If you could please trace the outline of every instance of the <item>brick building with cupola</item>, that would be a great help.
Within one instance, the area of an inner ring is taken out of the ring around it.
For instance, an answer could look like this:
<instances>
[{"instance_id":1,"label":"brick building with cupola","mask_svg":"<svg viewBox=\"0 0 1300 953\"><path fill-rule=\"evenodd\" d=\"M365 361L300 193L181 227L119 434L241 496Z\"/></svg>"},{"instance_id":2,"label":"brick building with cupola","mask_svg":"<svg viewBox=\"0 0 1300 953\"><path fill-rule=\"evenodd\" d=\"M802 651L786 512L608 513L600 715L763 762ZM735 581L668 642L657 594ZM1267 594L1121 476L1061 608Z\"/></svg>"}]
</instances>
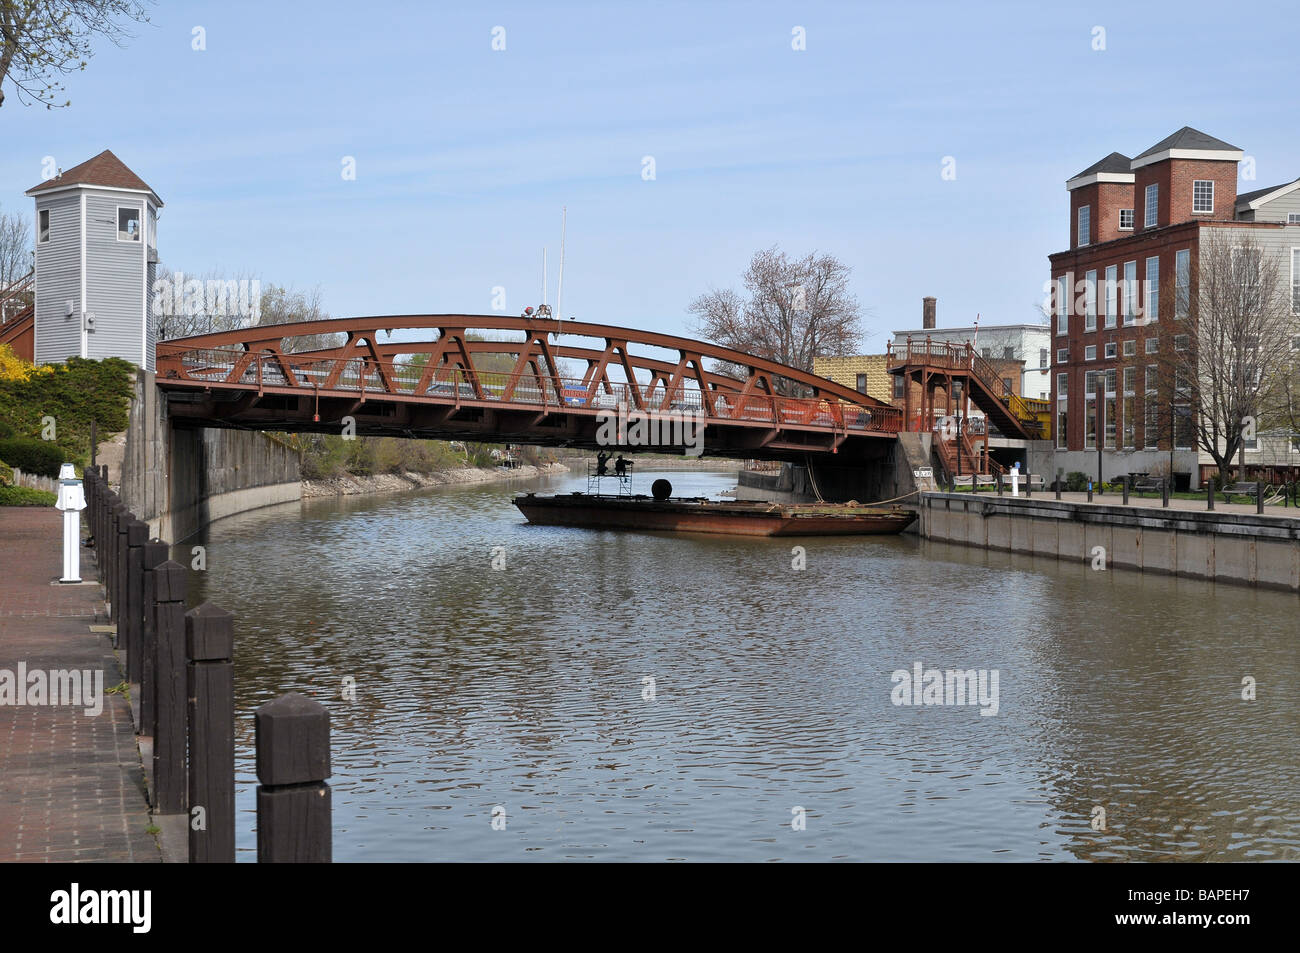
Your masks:
<instances>
[{"instance_id":1,"label":"brick building with cupola","mask_svg":"<svg viewBox=\"0 0 1300 953\"><path fill-rule=\"evenodd\" d=\"M1199 486L1205 455L1197 450L1190 403L1158 368L1167 349L1188 347L1191 292L1200 247L1209 229L1248 229L1265 253L1280 256L1280 277L1291 285L1293 302L1300 312L1300 179L1239 195L1237 185L1242 149L1186 126L1132 158L1115 151L1071 178L1065 183L1070 196L1069 249L1050 255L1052 284L1052 397L1056 470L1097 474L1099 463L1107 481L1132 472L1173 472L1179 485Z\"/></svg>"}]
</instances>

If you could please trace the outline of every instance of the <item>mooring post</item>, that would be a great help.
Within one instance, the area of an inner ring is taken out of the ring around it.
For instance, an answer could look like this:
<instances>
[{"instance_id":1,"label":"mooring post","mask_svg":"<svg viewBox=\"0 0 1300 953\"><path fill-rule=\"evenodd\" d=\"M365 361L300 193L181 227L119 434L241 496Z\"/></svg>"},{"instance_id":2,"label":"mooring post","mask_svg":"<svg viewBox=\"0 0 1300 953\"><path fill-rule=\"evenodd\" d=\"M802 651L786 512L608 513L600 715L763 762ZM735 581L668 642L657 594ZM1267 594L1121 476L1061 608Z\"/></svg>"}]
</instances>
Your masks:
<instances>
[{"instance_id":1,"label":"mooring post","mask_svg":"<svg viewBox=\"0 0 1300 953\"><path fill-rule=\"evenodd\" d=\"M1212 480L1206 482L1207 494L1207 510L1212 511L1215 509L1214 487L1216 486Z\"/></svg>"},{"instance_id":2,"label":"mooring post","mask_svg":"<svg viewBox=\"0 0 1300 953\"><path fill-rule=\"evenodd\" d=\"M184 601L187 571L181 564L168 560L154 570L156 645L155 674L157 693L155 700L154 759L155 811L161 814L184 813L186 808L186 678Z\"/></svg>"},{"instance_id":3,"label":"mooring post","mask_svg":"<svg viewBox=\"0 0 1300 953\"><path fill-rule=\"evenodd\" d=\"M1000 472L996 474L996 490L999 497L1003 495L1002 473Z\"/></svg>"},{"instance_id":4,"label":"mooring post","mask_svg":"<svg viewBox=\"0 0 1300 953\"><path fill-rule=\"evenodd\" d=\"M1256 508L1257 514L1263 514L1264 510L1264 480L1258 480L1256 487Z\"/></svg>"},{"instance_id":5,"label":"mooring post","mask_svg":"<svg viewBox=\"0 0 1300 953\"><path fill-rule=\"evenodd\" d=\"M124 610L119 630L124 632L126 650L127 682L137 685L141 684L143 655L141 633L143 613L143 549L148 540L148 525L136 518L127 522L127 554Z\"/></svg>"},{"instance_id":6,"label":"mooring post","mask_svg":"<svg viewBox=\"0 0 1300 953\"><path fill-rule=\"evenodd\" d=\"M140 685L140 733L150 735L154 732L157 690L155 666L157 650L155 615L156 589L154 574L156 569L169 559L169 545L163 542L155 540L146 543L143 549L143 590L141 632L141 654L142 669Z\"/></svg>"},{"instance_id":7,"label":"mooring post","mask_svg":"<svg viewBox=\"0 0 1300 953\"><path fill-rule=\"evenodd\" d=\"M1172 476L1161 479L1162 495L1162 507L1168 508L1169 502L1170 481L1172 480Z\"/></svg>"},{"instance_id":8,"label":"mooring post","mask_svg":"<svg viewBox=\"0 0 1300 953\"><path fill-rule=\"evenodd\" d=\"M1122 490L1123 496L1122 500L1123 504L1127 506L1129 503L1131 476L1130 474L1125 474L1122 480Z\"/></svg>"},{"instance_id":9,"label":"mooring post","mask_svg":"<svg viewBox=\"0 0 1300 953\"><path fill-rule=\"evenodd\" d=\"M255 713L256 762L259 785L257 792L257 824L258 858L259 863L326 862L332 861L331 790L325 780L330 774L329 717L324 706L300 693L288 693L261 706Z\"/></svg>"},{"instance_id":10,"label":"mooring post","mask_svg":"<svg viewBox=\"0 0 1300 953\"><path fill-rule=\"evenodd\" d=\"M206 602L185 614L188 679L189 799L189 863L231 863L235 862L234 745L233 615Z\"/></svg>"}]
</instances>

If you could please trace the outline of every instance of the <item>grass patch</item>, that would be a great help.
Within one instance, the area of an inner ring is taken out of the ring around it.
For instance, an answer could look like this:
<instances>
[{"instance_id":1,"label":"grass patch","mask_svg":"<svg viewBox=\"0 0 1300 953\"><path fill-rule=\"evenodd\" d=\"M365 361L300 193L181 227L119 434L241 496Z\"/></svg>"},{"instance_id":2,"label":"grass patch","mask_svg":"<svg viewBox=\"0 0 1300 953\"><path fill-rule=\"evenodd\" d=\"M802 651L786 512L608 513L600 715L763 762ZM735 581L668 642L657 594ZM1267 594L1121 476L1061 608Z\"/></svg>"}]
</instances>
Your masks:
<instances>
[{"instance_id":1,"label":"grass patch","mask_svg":"<svg viewBox=\"0 0 1300 953\"><path fill-rule=\"evenodd\" d=\"M53 506L57 499L56 493L26 487L0 486L0 506Z\"/></svg>"}]
</instances>

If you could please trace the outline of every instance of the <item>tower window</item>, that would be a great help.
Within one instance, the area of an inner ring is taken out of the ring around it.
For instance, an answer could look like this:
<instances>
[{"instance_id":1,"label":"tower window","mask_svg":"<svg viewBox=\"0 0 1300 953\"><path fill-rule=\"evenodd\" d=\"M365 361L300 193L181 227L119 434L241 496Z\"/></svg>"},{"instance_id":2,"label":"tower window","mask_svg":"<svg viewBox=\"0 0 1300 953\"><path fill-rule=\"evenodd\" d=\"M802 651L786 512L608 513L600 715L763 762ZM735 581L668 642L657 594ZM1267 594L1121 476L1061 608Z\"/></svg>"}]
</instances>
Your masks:
<instances>
[{"instance_id":1,"label":"tower window","mask_svg":"<svg viewBox=\"0 0 1300 953\"><path fill-rule=\"evenodd\" d=\"M141 213L138 208L128 207L118 207L117 213L118 221L118 241L139 242L141 237Z\"/></svg>"},{"instance_id":2,"label":"tower window","mask_svg":"<svg viewBox=\"0 0 1300 953\"><path fill-rule=\"evenodd\" d=\"M1212 213L1214 208L1214 182L1210 180L1193 180L1193 213Z\"/></svg>"}]
</instances>

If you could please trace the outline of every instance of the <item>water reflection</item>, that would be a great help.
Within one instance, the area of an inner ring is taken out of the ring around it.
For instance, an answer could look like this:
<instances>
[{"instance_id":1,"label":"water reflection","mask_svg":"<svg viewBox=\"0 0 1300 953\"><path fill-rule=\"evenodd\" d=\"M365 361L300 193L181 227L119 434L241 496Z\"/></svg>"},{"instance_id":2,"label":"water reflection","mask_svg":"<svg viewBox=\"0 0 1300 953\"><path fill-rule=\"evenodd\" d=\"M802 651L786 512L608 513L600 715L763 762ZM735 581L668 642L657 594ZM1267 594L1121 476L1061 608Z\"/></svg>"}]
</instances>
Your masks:
<instances>
[{"instance_id":1,"label":"water reflection","mask_svg":"<svg viewBox=\"0 0 1300 953\"><path fill-rule=\"evenodd\" d=\"M589 531L527 525L508 501L519 486L494 485L274 508L222 522L208 536L208 572L194 574L196 600L207 597L237 614L238 797L241 859L251 859L254 841L252 709L286 690L304 691L329 704L333 723L335 854L337 860L507 859L788 860L1274 859L1300 855L1295 596L1047 562L901 538L778 540ZM919 661L927 667L1000 670L1000 712L985 718L973 707L894 707L890 673ZM714 494L735 483L729 474L670 474L680 493ZM585 476L527 484L560 491L585 488ZM1241 678L1259 679L1258 700L1241 700ZM795 544L807 547L807 570L790 568ZM345 676L356 678L356 702L340 698ZM489 824L497 805L507 812L504 832ZM791 830L795 808L806 810L806 830ZM493 548L504 547L505 569L491 569ZM1091 828L1097 806L1106 809L1106 830Z\"/></svg>"}]
</instances>

